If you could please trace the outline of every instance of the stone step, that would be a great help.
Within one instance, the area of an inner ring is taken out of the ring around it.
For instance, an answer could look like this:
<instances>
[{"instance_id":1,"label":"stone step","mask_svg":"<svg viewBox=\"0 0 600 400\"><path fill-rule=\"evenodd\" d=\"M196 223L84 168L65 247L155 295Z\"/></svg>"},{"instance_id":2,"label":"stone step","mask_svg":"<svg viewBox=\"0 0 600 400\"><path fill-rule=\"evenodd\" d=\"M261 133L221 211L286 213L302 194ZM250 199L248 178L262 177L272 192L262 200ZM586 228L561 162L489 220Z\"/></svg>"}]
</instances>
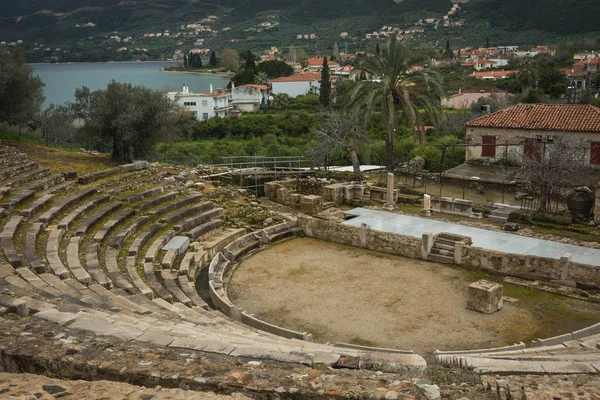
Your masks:
<instances>
[{"instance_id":1,"label":"stone step","mask_svg":"<svg viewBox=\"0 0 600 400\"><path fill-rule=\"evenodd\" d=\"M436 241L433 247L441 250L445 250L447 251L454 252L455 248L455 246L438 242Z\"/></svg>"},{"instance_id":2,"label":"stone step","mask_svg":"<svg viewBox=\"0 0 600 400\"><path fill-rule=\"evenodd\" d=\"M430 254L447 256L449 257L453 257L454 255L454 251L450 251L442 249L437 248L433 247L430 253Z\"/></svg>"},{"instance_id":3,"label":"stone step","mask_svg":"<svg viewBox=\"0 0 600 400\"><path fill-rule=\"evenodd\" d=\"M453 248L455 247L457 241L453 240L438 236L435 243L449 246Z\"/></svg>"},{"instance_id":4,"label":"stone step","mask_svg":"<svg viewBox=\"0 0 600 400\"><path fill-rule=\"evenodd\" d=\"M454 257L450 256L443 255L437 254L430 254L429 257L430 260L442 263L453 264L454 264Z\"/></svg>"}]
</instances>

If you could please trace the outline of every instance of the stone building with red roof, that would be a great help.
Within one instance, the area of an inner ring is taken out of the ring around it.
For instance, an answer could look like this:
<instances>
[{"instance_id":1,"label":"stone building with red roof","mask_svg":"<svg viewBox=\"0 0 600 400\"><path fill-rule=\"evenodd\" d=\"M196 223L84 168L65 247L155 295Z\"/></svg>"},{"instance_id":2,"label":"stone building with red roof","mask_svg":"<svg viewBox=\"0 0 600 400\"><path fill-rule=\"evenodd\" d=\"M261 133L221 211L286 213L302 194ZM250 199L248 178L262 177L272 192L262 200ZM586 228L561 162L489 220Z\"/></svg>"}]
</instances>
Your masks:
<instances>
[{"instance_id":1,"label":"stone building with red roof","mask_svg":"<svg viewBox=\"0 0 600 400\"><path fill-rule=\"evenodd\" d=\"M470 162L485 158L492 162L526 154L531 157L539 157L544 145L551 145L557 137L566 135L578 140L582 140L585 151L589 152L589 162L596 165L600 165L600 108L589 105L579 104L519 104L490 114L484 115L466 123L466 142L472 146L466 146L466 161Z\"/></svg>"}]
</instances>

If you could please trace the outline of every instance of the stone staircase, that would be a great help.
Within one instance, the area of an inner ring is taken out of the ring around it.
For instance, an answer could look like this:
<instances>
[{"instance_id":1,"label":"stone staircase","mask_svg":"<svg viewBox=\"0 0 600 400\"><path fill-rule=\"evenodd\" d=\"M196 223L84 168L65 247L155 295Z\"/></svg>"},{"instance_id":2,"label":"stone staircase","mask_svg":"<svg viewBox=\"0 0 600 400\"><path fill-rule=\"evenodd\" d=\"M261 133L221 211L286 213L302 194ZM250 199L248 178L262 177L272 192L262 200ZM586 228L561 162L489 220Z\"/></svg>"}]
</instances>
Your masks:
<instances>
[{"instance_id":1,"label":"stone staircase","mask_svg":"<svg viewBox=\"0 0 600 400\"><path fill-rule=\"evenodd\" d=\"M446 233L440 233L435 239L433 246L429 254L429 260L442 263L454 264L454 256L456 244L455 243L465 241L465 239L471 240L463 236Z\"/></svg>"}]
</instances>

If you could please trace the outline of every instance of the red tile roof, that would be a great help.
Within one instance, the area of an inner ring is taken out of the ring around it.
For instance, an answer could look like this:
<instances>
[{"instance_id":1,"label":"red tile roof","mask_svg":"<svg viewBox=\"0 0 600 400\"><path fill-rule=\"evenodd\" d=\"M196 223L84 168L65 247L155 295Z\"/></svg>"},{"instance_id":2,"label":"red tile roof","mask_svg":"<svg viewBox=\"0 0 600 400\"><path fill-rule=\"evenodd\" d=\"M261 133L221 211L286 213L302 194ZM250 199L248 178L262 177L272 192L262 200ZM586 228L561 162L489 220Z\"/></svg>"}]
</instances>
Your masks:
<instances>
[{"instance_id":1,"label":"red tile roof","mask_svg":"<svg viewBox=\"0 0 600 400\"><path fill-rule=\"evenodd\" d=\"M323 65L323 59L322 57L320 58L309 58L308 60L308 64L312 66L316 66ZM328 65L337 65L337 63L329 59L328 60Z\"/></svg>"},{"instance_id":2,"label":"red tile roof","mask_svg":"<svg viewBox=\"0 0 600 400\"><path fill-rule=\"evenodd\" d=\"M320 80L322 74L318 73L297 73L299 74L294 74L290 76L277 78L270 81L271 82L311 82L316 80Z\"/></svg>"},{"instance_id":3,"label":"red tile roof","mask_svg":"<svg viewBox=\"0 0 600 400\"><path fill-rule=\"evenodd\" d=\"M466 123L466 127L480 127L510 129L555 131L572 132L600 132L600 108L589 105L583 105L575 104L571 105L555 104L519 104L488 115L483 116Z\"/></svg>"}]
</instances>

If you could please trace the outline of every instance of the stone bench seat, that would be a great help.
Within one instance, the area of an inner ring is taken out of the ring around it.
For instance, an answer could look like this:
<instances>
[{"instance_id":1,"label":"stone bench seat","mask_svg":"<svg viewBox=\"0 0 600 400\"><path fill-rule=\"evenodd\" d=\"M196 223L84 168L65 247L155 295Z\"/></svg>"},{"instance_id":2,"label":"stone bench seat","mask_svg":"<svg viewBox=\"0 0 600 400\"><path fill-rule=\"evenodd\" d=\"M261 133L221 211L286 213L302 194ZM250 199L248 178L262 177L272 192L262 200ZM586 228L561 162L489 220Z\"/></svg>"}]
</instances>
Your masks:
<instances>
[{"instance_id":1,"label":"stone bench seat","mask_svg":"<svg viewBox=\"0 0 600 400\"><path fill-rule=\"evenodd\" d=\"M218 253L222 251L226 246L235 240L239 238L245 234L246 230L242 228L237 229L228 229L224 230L219 234L202 243L204 249L207 253L207 256L209 259L214 257Z\"/></svg>"},{"instance_id":2,"label":"stone bench seat","mask_svg":"<svg viewBox=\"0 0 600 400\"><path fill-rule=\"evenodd\" d=\"M254 233L249 233L237 239L228 245L224 248L223 253L228 260L233 262L234 261L244 254L254 249L259 247L261 244L261 239Z\"/></svg>"},{"instance_id":3,"label":"stone bench seat","mask_svg":"<svg viewBox=\"0 0 600 400\"><path fill-rule=\"evenodd\" d=\"M155 274L154 267L154 262L144 262L144 272L146 279L150 284L153 290L157 293L159 297L168 302L173 304L173 298L172 294L167 291L158 281Z\"/></svg>"},{"instance_id":4,"label":"stone bench seat","mask_svg":"<svg viewBox=\"0 0 600 400\"><path fill-rule=\"evenodd\" d=\"M162 268L167 269L171 269L175 267L176 260L178 256L178 250L176 249L170 249L165 252L165 253L161 262L161 264Z\"/></svg>"},{"instance_id":5,"label":"stone bench seat","mask_svg":"<svg viewBox=\"0 0 600 400\"><path fill-rule=\"evenodd\" d=\"M163 193L164 189L162 186L160 186L138 193L137 193L127 197L126 201L130 204L136 203L147 198L155 196L161 193Z\"/></svg>"},{"instance_id":6,"label":"stone bench seat","mask_svg":"<svg viewBox=\"0 0 600 400\"><path fill-rule=\"evenodd\" d=\"M56 185L52 186L41 192L40 191L40 195L44 195L48 194L57 195L66 192L75 188L76 184L74 181L64 181Z\"/></svg>"},{"instance_id":7,"label":"stone bench seat","mask_svg":"<svg viewBox=\"0 0 600 400\"><path fill-rule=\"evenodd\" d=\"M81 236L86 234L97 222L116 211L122 207L123 203L119 202L113 202L107 206L97 212L80 224L76 230L76 234Z\"/></svg>"},{"instance_id":8,"label":"stone bench seat","mask_svg":"<svg viewBox=\"0 0 600 400\"><path fill-rule=\"evenodd\" d=\"M143 247L148 241L151 237L164 228L164 224L157 223L151 225L147 228L139 235L134 239L129 248L127 254L130 256L137 256Z\"/></svg>"},{"instance_id":9,"label":"stone bench seat","mask_svg":"<svg viewBox=\"0 0 600 400\"><path fill-rule=\"evenodd\" d=\"M116 216L105 223L96 233L92 239L96 242L103 242L106 237L110 234L115 227L126 220L130 217L135 214L135 210L131 209L125 209Z\"/></svg>"},{"instance_id":10,"label":"stone bench seat","mask_svg":"<svg viewBox=\"0 0 600 400\"><path fill-rule=\"evenodd\" d=\"M126 268L129 275L133 284L140 292L143 295L151 300L154 299L154 293L146 284L141 278L137 270L136 263L136 256L126 256Z\"/></svg>"},{"instance_id":11,"label":"stone bench seat","mask_svg":"<svg viewBox=\"0 0 600 400\"><path fill-rule=\"evenodd\" d=\"M190 263L188 268L187 275L190 281L195 282L198 278L199 274L200 274L203 267L208 261L208 254L205 250L200 250L195 253L194 262ZM180 266L180 274L182 272Z\"/></svg>"},{"instance_id":12,"label":"stone bench seat","mask_svg":"<svg viewBox=\"0 0 600 400\"><path fill-rule=\"evenodd\" d=\"M30 182L21 187L26 190L42 191L50 187L61 183L65 180L63 174L52 174Z\"/></svg>"},{"instance_id":13,"label":"stone bench seat","mask_svg":"<svg viewBox=\"0 0 600 400\"><path fill-rule=\"evenodd\" d=\"M138 204L134 207L140 212L142 212L156 207L162 204L175 199L179 193L176 192L170 192L168 193Z\"/></svg>"},{"instance_id":14,"label":"stone bench seat","mask_svg":"<svg viewBox=\"0 0 600 400\"><path fill-rule=\"evenodd\" d=\"M43 273L47 272L47 267L43 260L38 256L36 249L36 244L38 236L42 232L43 228L43 224L39 223L30 224L26 234L24 242L23 251L24 255L30 266L36 273Z\"/></svg>"},{"instance_id":15,"label":"stone bench seat","mask_svg":"<svg viewBox=\"0 0 600 400\"><path fill-rule=\"evenodd\" d=\"M43 168L40 167L27 171L12 177L12 178L5 180L1 183L5 186L16 187L23 187L26 183L49 176L51 172L50 168Z\"/></svg>"},{"instance_id":16,"label":"stone bench seat","mask_svg":"<svg viewBox=\"0 0 600 400\"><path fill-rule=\"evenodd\" d=\"M148 214L158 218L179 208L185 207L191 204L193 204L199 201L204 197L200 194L196 194L164 205L156 208L148 212Z\"/></svg>"},{"instance_id":17,"label":"stone bench seat","mask_svg":"<svg viewBox=\"0 0 600 400\"><path fill-rule=\"evenodd\" d=\"M118 265L118 255L119 251L116 249L110 247L105 249L105 266L108 276L116 287L120 288L124 290L129 293L135 293L134 287L132 285L123 275Z\"/></svg>"},{"instance_id":18,"label":"stone bench seat","mask_svg":"<svg viewBox=\"0 0 600 400\"><path fill-rule=\"evenodd\" d=\"M158 255L163 246L175 235L175 231L169 230L160 235L155 241L151 244L146 252L144 259L147 262L155 262Z\"/></svg>"},{"instance_id":19,"label":"stone bench seat","mask_svg":"<svg viewBox=\"0 0 600 400\"><path fill-rule=\"evenodd\" d=\"M212 209L216 206L213 202L206 201L208 202L202 202L190 207L187 207L175 212L170 214L167 216L160 219L160 222L168 224L175 224L180 221L186 218L195 214L203 213Z\"/></svg>"},{"instance_id":20,"label":"stone bench seat","mask_svg":"<svg viewBox=\"0 0 600 400\"><path fill-rule=\"evenodd\" d=\"M66 253L67 264L70 271L72 273L76 280L83 284L88 285L92 283L92 279L81 263L79 256L80 245L83 238L78 236L75 236L70 238L67 246Z\"/></svg>"},{"instance_id":21,"label":"stone bench seat","mask_svg":"<svg viewBox=\"0 0 600 400\"><path fill-rule=\"evenodd\" d=\"M58 228L68 231L70 226L74 221L80 217L86 212L95 207L106 202L110 201L111 197L108 195L102 195L98 197L86 202L78 207L74 210L62 218L57 224Z\"/></svg>"},{"instance_id":22,"label":"stone bench seat","mask_svg":"<svg viewBox=\"0 0 600 400\"><path fill-rule=\"evenodd\" d=\"M193 303L184 293L178 285L170 270L158 270L157 273L160 274L166 288L172 294L174 299L188 307L192 307Z\"/></svg>"},{"instance_id":23,"label":"stone bench seat","mask_svg":"<svg viewBox=\"0 0 600 400\"><path fill-rule=\"evenodd\" d=\"M21 225L24 221L24 217L20 216L12 216L6 223L3 228L2 232L0 232L0 246L3 251L5 256L10 264L15 268L21 267L23 263L20 257L16 251L14 243L14 236L16 232Z\"/></svg>"},{"instance_id":24,"label":"stone bench seat","mask_svg":"<svg viewBox=\"0 0 600 400\"><path fill-rule=\"evenodd\" d=\"M274 226L263 229L260 233L262 243L267 244L273 241L288 237L294 236L302 232L302 228L298 227L295 222L288 222L280 224Z\"/></svg>"},{"instance_id":25,"label":"stone bench seat","mask_svg":"<svg viewBox=\"0 0 600 400\"><path fill-rule=\"evenodd\" d=\"M131 224L130 224L113 237L110 242L110 246L114 248L120 249L131 236L149 221L149 217L145 216L135 217Z\"/></svg>"},{"instance_id":26,"label":"stone bench seat","mask_svg":"<svg viewBox=\"0 0 600 400\"><path fill-rule=\"evenodd\" d=\"M8 166L16 167L17 166L24 163L30 162L28 159L26 154L17 152L12 152L14 153L0 154L0 167L4 168Z\"/></svg>"},{"instance_id":27,"label":"stone bench seat","mask_svg":"<svg viewBox=\"0 0 600 400\"><path fill-rule=\"evenodd\" d=\"M31 218L37 212L51 203L55 196L51 194L47 194L41 196L37 198L30 204L25 208L18 211L17 213L27 218Z\"/></svg>"},{"instance_id":28,"label":"stone bench seat","mask_svg":"<svg viewBox=\"0 0 600 400\"><path fill-rule=\"evenodd\" d=\"M219 252L211 261L208 271L208 276L209 282L215 282L218 284L222 284L222 274L228 267L231 263L231 261L227 259L223 253Z\"/></svg>"},{"instance_id":29,"label":"stone bench seat","mask_svg":"<svg viewBox=\"0 0 600 400\"><path fill-rule=\"evenodd\" d=\"M180 231L184 232L188 231L193 228L197 227L214 219L220 217L224 215L224 210L221 208L215 208L197 215L193 216L189 218L184 221L174 225L173 229L176 231Z\"/></svg>"},{"instance_id":30,"label":"stone bench seat","mask_svg":"<svg viewBox=\"0 0 600 400\"><path fill-rule=\"evenodd\" d=\"M58 201L58 204L54 206L44 213L38 218L38 221L43 223L48 224L59 214L64 211L71 206L88 198L96 194L98 190L94 188L81 191L65 199Z\"/></svg>"},{"instance_id":31,"label":"stone bench seat","mask_svg":"<svg viewBox=\"0 0 600 400\"><path fill-rule=\"evenodd\" d=\"M179 275L184 275L188 276L190 271L193 267L193 265L196 261L196 257L197 253L195 252L187 252L184 256L182 260L179 265L178 274Z\"/></svg>"},{"instance_id":32,"label":"stone bench seat","mask_svg":"<svg viewBox=\"0 0 600 400\"><path fill-rule=\"evenodd\" d=\"M78 183L82 185L86 185L96 181L102 179L121 173L121 169L118 167L114 167L100 171L89 173L78 177Z\"/></svg>"},{"instance_id":33,"label":"stone bench seat","mask_svg":"<svg viewBox=\"0 0 600 400\"><path fill-rule=\"evenodd\" d=\"M192 240L199 240L197 241L205 240L210 237L222 232L223 221L219 219L215 219L194 227L186 232L186 236L187 236Z\"/></svg>"},{"instance_id":34,"label":"stone bench seat","mask_svg":"<svg viewBox=\"0 0 600 400\"><path fill-rule=\"evenodd\" d=\"M50 232L46 244L46 258L48 262L50 268L54 273L57 276L61 279L66 279L69 277L69 273L67 269L60 259L59 255L59 251L60 243L64 235L65 231L61 229L57 229Z\"/></svg>"},{"instance_id":35,"label":"stone bench seat","mask_svg":"<svg viewBox=\"0 0 600 400\"><path fill-rule=\"evenodd\" d=\"M86 251L86 260L87 270L97 283L107 289L112 289L113 285L111 280L104 272L100 266L99 260L98 258L99 246L97 243L87 244Z\"/></svg>"},{"instance_id":36,"label":"stone bench seat","mask_svg":"<svg viewBox=\"0 0 600 400\"><path fill-rule=\"evenodd\" d=\"M193 305L204 309L208 311L209 307L207 303L199 296L192 282L189 280L187 275L179 275L177 279L182 290L187 297L192 301Z\"/></svg>"},{"instance_id":37,"label":"stone bench seat","mask_svg":"<svg viewBox=\"0 0 600 400\"><path fill-rule=\"evenodd\" d=\"M12 210L26 202L34 198L35 192L31 190L23 190L14 194L3 203L2 207L7 210Z\"/></svg>"},{"instance_id":38,"label":"stone bench seat","mask_svg":"<svg viewBox=\"0 0 600 400\"><path fill-rule=\"evenodd\" d=\"M20 316L25 316L29 315L29 309L25 301L1 294L0 295L0 306L6 309L10 312L14 313Z\"/></svg>"}]
</instances>

